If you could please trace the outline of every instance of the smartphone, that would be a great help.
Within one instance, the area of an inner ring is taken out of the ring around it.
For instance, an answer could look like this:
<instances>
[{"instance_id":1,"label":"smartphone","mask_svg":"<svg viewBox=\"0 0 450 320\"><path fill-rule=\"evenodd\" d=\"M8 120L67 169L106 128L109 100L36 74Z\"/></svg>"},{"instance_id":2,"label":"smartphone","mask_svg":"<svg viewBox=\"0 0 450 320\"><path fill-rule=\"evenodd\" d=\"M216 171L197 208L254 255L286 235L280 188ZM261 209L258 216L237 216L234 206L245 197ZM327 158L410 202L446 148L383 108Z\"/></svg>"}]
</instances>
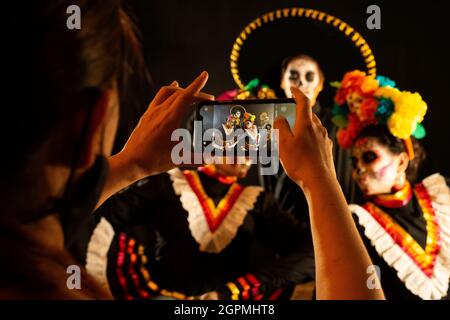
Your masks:
<instances>
[{"instance_id":1,"label":"smartphone","mask_svg":"<svg viewBox=\"0 0 450 320\"><path fill-rule=\"evenodd\" d=\"M268 99L264 100L243 100L221 101L211 101L203 102L197 105L195 119L201 126L195 126L194 133L194 143L201 141L202 145L196 147L197 151L207 148L224 151L229 151L238 150L246 154L252 151L259 151L263 149L270 151L272 144L273 136L272 131L274 120L279 116L284 116L293 128L296 116L296 105L294 99Z\"/></svg>"}]
</instances>

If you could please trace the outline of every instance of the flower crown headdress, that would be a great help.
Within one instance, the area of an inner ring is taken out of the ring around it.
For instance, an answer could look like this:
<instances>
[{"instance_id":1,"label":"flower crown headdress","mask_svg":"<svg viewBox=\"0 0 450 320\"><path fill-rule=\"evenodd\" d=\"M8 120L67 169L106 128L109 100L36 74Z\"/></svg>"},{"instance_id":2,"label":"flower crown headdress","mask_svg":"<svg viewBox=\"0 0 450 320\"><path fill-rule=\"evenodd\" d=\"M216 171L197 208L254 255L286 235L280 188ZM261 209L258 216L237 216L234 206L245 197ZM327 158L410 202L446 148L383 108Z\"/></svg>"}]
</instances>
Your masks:
<instances>
[{"instance_id":1,"label":"flower crown headdress","mask_svg":"<svg viewBox=\"0 0 450 320\"><path fill-rule=\"evenodd\" d=\"M344 148L352 148L355 139L363 128L368 125L375 124L386 125L393 136L403 140L410 159L414 158L414 154L410 137L421 139L426 135L422 122L427 110L427 105L423 100L419 93L413 93L406 91L400 91L396 86L395 82L386 77L380 76L374 77L356 69L345 74L341 82L335 82L330 84L338 89L334 99L335 102L332 121L339 129L337 135L339 145Z\"/></svg>"},{"instance_id":2,"label":"flower crown headdress","mask_svg":"<svg viewBox=\"0 0 450 320\"><path fill-rule=\"evenodd\" d=\"M227 91L223 93L218 96L217 100L221 101L226 100L240 100L263 99L273 99L277 98L274 90L263 84L261 86L259 79L255 78L248 83L243 89L236 89Z\"/></svg>"},{"instance_id":3,"label":"flower crown headdress","mask_svg":"<svg viewBox=\"0 0 450 320\"><path fill-rule=\"evenodd\" d=\"M247 121L254 122L256 118L256 115L253 114L248 112L245 112L244 117L244 122Z\"/></svg>"}]
</instances>

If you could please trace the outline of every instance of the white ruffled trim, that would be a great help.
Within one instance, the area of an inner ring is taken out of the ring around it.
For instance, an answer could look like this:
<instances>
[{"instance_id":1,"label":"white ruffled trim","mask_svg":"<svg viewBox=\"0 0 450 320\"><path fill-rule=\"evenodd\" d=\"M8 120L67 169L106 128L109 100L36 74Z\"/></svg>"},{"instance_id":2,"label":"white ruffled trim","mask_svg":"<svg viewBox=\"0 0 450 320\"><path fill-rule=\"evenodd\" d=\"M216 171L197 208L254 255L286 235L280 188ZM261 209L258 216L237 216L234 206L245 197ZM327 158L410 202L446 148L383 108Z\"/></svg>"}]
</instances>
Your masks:
<instances>
[{"instance_id":1,"label":"white ruffled trim","mask_svg":"<svg viewBox=\"0 0 450 320\"><path fill-rule=\"evenodd\" d=\"M99 284L106 290L111 293L107 277L108 252L115 233L112 226L105 218L101 218L92 235L88 244L86 259L86 269L89 274L96 279Z\"/></svg>"},{"instance_id":2,"label":"white ruffled trim","mask_svg":"<svg viewBox=\"0 0 450 320\"><path fill-rule=\"evenodd\" d=\"M188 212L188 220L191 233L193 237L199 245L199 250L203 252L212 253L220 253L234 238L239 228L243 223L248 212L253 209L257 198L263 189L261 187L253 186L246 187L241 193L233 206L218 228L213 232L211 232L201 205L196 195L192 190L187 180L179 169L174 169L168 172L173 182L173 187L176 194L180 196L180 200L184 209Z\"/></svg>"},{"instance_id":3,"label":"white ruffled trim","mask_svg":"<svg viewBox=\"0 0 450 320\"><path fill-rule=\"evenodd\" d=\"M394 241L384 228L380 226L370 213L362 207L354 204L350 204L350 210L358 216L359 222L365 229L365 234L375 248L379 255L385 260L387 264L395 269L399 278L412 293L425 300L439 300L446 296L448 291L450 274L450 191L444 178L438 173L428 177L422 182L429 194L437 218L437 222L440 228L441 246L440 251L436 259L432 277L427 277L423 272L407 254Z\"/></svg>"}]
</instances>

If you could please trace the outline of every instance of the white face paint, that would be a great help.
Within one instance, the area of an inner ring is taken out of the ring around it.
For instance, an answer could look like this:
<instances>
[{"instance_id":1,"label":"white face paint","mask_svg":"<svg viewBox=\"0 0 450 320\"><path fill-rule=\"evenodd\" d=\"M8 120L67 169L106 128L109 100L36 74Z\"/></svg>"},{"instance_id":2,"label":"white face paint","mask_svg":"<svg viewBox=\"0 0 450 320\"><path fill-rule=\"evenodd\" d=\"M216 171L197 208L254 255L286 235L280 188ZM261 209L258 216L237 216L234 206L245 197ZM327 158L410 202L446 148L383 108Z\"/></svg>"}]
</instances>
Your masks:
<instances>
[{"instance_id":1,"label":"white face paint","mask_svg":"<svg viewBox=\"0 0 450 320\"><path fill-rule=\"evenodd\" d=\"M320 92L319 85L321 80L317 64L307 59L300 58L292 61L288 64L282 78L281 86L285 92L285 93L288 98L292 98L292 95L290 89L291 86L298 87L314 104L317 97Z\"/></svg>"},{"instance_id":2,"label":"white face paint","mask_svg":"<svg viewBox=\"0 0 450 320\"><path fill-rule=\"evenodd\" d=\"M376 138L370 137L365 137L356 141L352 149L352 159L353 167L352 176L359 186L365 195L373 195L390 193L398 181L398 176L404 176L404 172L400 167L400 156L392 153L388 148L380 143Z\"/></svg>"}]
</instances>

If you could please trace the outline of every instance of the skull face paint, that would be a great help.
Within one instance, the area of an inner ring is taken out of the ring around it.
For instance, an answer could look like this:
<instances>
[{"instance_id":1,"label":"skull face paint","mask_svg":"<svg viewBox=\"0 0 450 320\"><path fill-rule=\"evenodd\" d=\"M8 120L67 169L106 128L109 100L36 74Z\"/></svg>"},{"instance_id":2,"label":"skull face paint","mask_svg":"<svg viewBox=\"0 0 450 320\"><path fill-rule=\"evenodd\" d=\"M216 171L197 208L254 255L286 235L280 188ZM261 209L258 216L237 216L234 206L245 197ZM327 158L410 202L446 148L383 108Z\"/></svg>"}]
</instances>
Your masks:
<instances>
[{"instance_id":1,"label":"skull face paint","mask_svg":"<svg viewBox=\"0 0 450 320\"><path fill-rule=\"evenodd\" d=\"M288 98L292 98L292 94L290 91L290 87L298 87L310 100L314 104L318 95L322 89L322 80L317 63L307 58L298 58L289 62L282 76L281 83L281 87Z\"/></svg>"},{"instance_id":2,"label":"skull face paint","mask_svg":"<svg viewBox=\"0 0 450 320\"><path fill-rule=\"evenodd\" d=\"M352 176L359 186L362 191L365 195L373 195L391 193L398 182L398 177L405 173L399 168L400 160L400 156L393 153L385 146L380 143L377 138L371 137L366 137L357 140L352 150L352 161L353 167Z\"/></svg>"}]
</instances>

